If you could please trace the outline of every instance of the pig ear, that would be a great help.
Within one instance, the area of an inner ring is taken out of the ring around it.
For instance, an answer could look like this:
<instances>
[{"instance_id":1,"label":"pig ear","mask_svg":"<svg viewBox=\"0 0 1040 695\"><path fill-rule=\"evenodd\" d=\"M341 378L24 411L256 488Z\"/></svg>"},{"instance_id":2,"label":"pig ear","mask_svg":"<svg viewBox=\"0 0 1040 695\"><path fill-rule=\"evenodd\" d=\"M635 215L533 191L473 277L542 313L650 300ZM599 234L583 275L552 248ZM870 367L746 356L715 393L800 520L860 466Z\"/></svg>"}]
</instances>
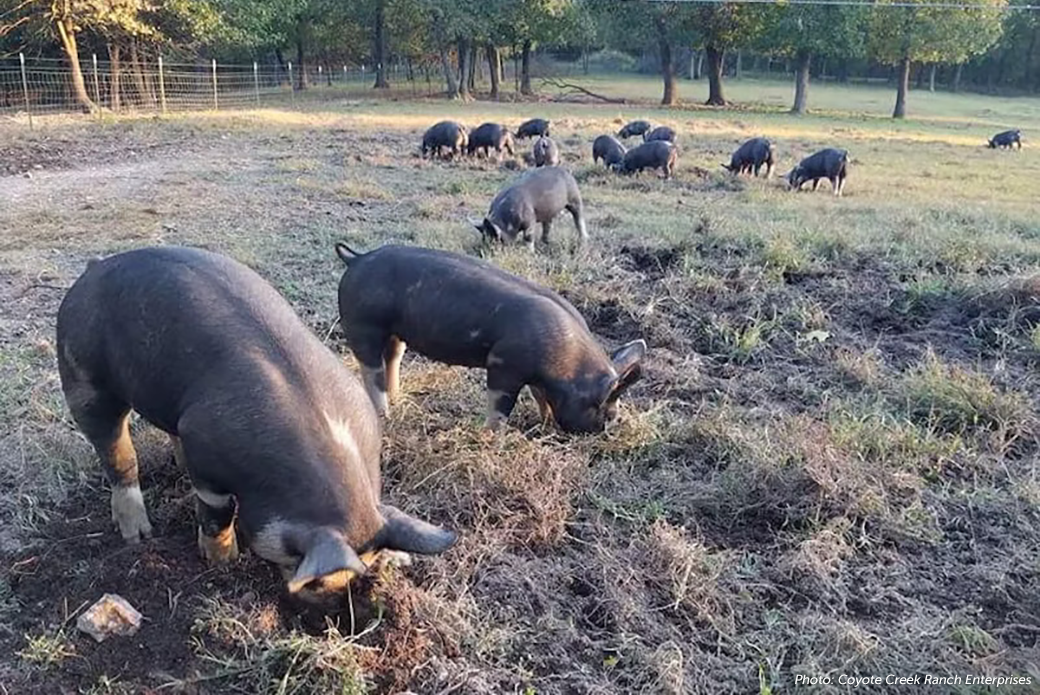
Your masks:
<instances>
[{"instance_id":1,"label":"pig ear","mask_svg":"<svg viewBox=\"0 0 1040 695\"><path fill-rule=\"evenodd\" d=\"M378 545L387 549L431 555L442 553L453 545L458 537L457 533L414 518L390 505L380 505L380 510L386 521L377 538Z\"/></svg>"},{"instance_id":2,"label":"pig ear","mask_svg":"<svg viewBox=\"0 0 1040 695\"><path fill-rule=\"evenodd\" d=\"M340 583L349 578L348 572L356 576L364 574L367 569L355 552L349 545L341 533L330 529L324 529L316 533L312 541L288 586L290 593L295 594L306 588L311 583L333 575L341 575L338 579Z\"/></svg>"},{"instance_id":3,"label":"pig ear","mask_svg":"<svg viewBox=\"0 0 1040 695\"><path fill-rule=\"evenodd\" d=\"M611 358L618 376L613 384L607 399L612 400L616 399L629 387L641 377L641 362L649 348L644 340L640 339L626 344L621 347L612 354Z\"/></svg>"}]
</instances>

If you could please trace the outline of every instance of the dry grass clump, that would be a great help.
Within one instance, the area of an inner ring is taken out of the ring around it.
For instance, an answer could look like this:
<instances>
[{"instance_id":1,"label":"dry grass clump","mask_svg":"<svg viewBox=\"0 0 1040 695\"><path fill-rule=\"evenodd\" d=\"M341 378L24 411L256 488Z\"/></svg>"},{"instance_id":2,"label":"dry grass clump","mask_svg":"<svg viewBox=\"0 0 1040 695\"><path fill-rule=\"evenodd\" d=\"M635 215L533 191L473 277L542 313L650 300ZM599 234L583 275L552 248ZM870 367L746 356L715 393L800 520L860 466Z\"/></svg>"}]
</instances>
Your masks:
<instances>
[{"instance_id":1,"label":"dry grass clump","mask_svg":"<svg viewBox=\"0 0 1040 695\"><path fill-rule=\"evenodd\" d=\"M1031 436L1035 421L1029 401L1022 395L1012 392L1001 392L986 375L954 365L946 365L934 352L929 352L922 361L905 377L901 386L909 417L915 422L937 430L954 434L980 434L987 431L992 433L999 449L1003 449L1019 438Z\"/></svg>"},{"instance_id":2,"label":"dry grass clump","mask_svg":"<svg viewBox=\"0 0 1040 695\"><path fill-rule=\"evenodd\" d=\"M238 690L258 694L300 692L334 693L338 695L361 695L370 689L357 660L362 649L356 640L330 624L322 635L316 636L293 630L287 632L275 629L277 622L270 619L271 606L261 606L243 614L248 609L215 598L205 600L198 614L192 637L195 653L208 667L208 674L200 679L188 679L169 684L181 688L194 686L197 682L220 682Z\"/></svg>"}]
</instances>

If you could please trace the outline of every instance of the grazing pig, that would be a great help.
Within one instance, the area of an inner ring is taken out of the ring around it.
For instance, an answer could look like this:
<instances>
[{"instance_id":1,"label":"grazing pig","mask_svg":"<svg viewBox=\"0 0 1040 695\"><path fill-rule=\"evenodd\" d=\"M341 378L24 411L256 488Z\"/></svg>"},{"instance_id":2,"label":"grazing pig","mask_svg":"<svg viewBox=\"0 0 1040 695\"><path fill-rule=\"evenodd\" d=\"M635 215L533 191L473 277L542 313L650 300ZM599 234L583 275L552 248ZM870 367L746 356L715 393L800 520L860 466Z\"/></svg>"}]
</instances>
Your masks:
<instances>
[{"instance_id":1,"label":"grazing pig","mask_svg":"<svg viewBox=\"0 0 1040 695\"><path fill-rule=\"evenodd\" d=\"M176 460L186 469L195 491L199 548L209 562L222 563L238 557L235 523L256 554L281 566L293 596L320 603L336 598L353 576L363 573L381 549L438 554L454 544L455 534L418 520L380 501L380 421L359 381L298 318L288 303L254 271L226 257L197 249L168 247L134 250L91 263L66 294L57 314L57 357L62 386L72 417L96 450L112 488L111 513L123 537L132 544L153 533L139 485L137 460L129 429L131 408L170 437Z\"/></svg>"},{"instance_id":2,"label":"grazing pig","mask_svg":"<svg viewBox=\"0 0 1040 695\"><path fill-rule=\"evenodd\" d=\"M988 141L988 146L993 149L1000 148L1005 148L1010 149L1015 146L1020 150L1022 146L1021 139L1021 131L1017 130L1010 130L999 133Z\"/></svg>"},{"instance_id":3,"label":"grazing pig","mask_svg":"<svg viewBox=\"0 0 1040 695\"><path fill-rule=\"evenodd\" d=\"M505 150L510 156L514 156L514 146L513 137L506 127L496 123L484 123L474 130L468 137L467 153L472 156L476 150L483 149L485 157L489 157L491 148L495 150L500 157Z\"/></svg>"},{"instance_id":4,"label":"grazing pig","mask_svg":"<svg viewBox=\"0 0 1040 695\"><path fill-rule=\"evenodd\" d=\"M631 341L608 357L574 307L556 293L477 259L444 251L389 244L362 255L339 243L335 250L348 267L339 286L340 321L349 345L362 366L365 385L378 411L385 412L398 387L399 366L406 345L431 360L453 365L487 369L488 408L486 426L495 429L508 419L522 388L529 387L546 422L552 417L564 432L601 432L615 416L618 399L641 375L640 363L647 349L644 340Z\"/></svg>"},{"instance_id":5,"label":"grazing pig","mask_svg":"<svg viewBox=\"0 0 1040 695\"><path fill-rule=\"evenodd\" d=\"M720 165L735 174L749 173L753 170L754 176L758 177L761 167L766 165L766 178L771 178L775 164L775 147L767 138L757 137L748 140L739 147L733 154L729 164Z\"/></svg>"},{"instance_id":6,"label":"grazing pig","mask_svg":"<svg viewBox=\"0 0 1040 695\"><path fill-rule=\"evenodd\" d=\"M519 127L515 136L519 139L528 138L538 136L548 136L550 133L550 121L540 118L536 118L523 122Z\"/></svg>"},{"instance_id":7,"label":"grazing pig","mask_svg":"<svg viewBox=\"0 0 1040 695\"><path fill-rule=\"evenodd\" d=\"M601 160L608 167L613 167L622 161L626 152L626 148L616 139L612 136L608 135L601 135L594 140L593 147L593 159L595 163Z\"/></svg>"},{"instance_id":8,"label":"grazing pig","mask_svg":"<svg viewBox=\"0 0 1040 695\"><path fill-rule=\"evenodd\" d=\"M643 136L652 129L652 125L650 122L643 120L635 120L625 125L618 133L618 137L627 139L627 138L635 136Z\"/></svg>"},{"instance_id":9,"label":"grazing pig","mask_svg":"<svg viewBox=\"0 0 1040 695\"><path fill-rule=\"evenodd\" d=\"M558 166L560 159L559 151L555 142L547 136L540 136L535 142L532 152L534 162L536 167L549 166Z\"/></svg>"},{"instance_id":10,"label":"grazing pig","mask_svg":"<svg viewBox=\"0 0 1040 695\"><path fill-rule=\"evenodd\" d=\"M465 126L453 121L441 121L432 126L425 132L422 143L422 154L425 158L428 153L432 155L443 156L442 149L446 149L453 157L459 156L467 146L468 136Z\"/></svg>"},{"instance_id":11,"label":"grazing pig","mask_svg":"<svg viewBox=\"0 0 1040 695\"><path fill-rule=\"evenodd\" d=\"M627 151L621 162L613 167L620 173L637 173L647 169L661 169L666 179L674 174L678 154L676 146L670 142L658 140L642 143L637 147Z\"/></svg>"},{"instance_id":12,"label":"grazing pig","mask_svg":"<svg viewBox=\"0 0 1040 695\"><path fill-rule=\"evenodd\" d=\"M565 209L572 215L579 237L579 247L587 241L587 232L581 196L573 176L562 168L552 166L538 168L523 175L500 192L492 202L487 216L478 224L474 225L486 240L498 241L513 240L522 235L532 250L534 249L534 229L537 223L542 223L542 241L548 243L553 219Z\"/></svg>"},{"instance_id":13,"label":"grazing pig","mask_svg":"<svg viewBox=\"0 0 1040 695\"><path fill-rule=\"evenodd\" d=\"M802 160L787 176L788 187L793 190L800 190L806 182L812 180L812 190L816 192L821 178L826 178L831 182L833 194L841 197L845 185L848 169L849 156L847 151L842 149L826 148Z\"/></svg>"},{"instance_id":14,"label":"grazing pig","mask_svg":"<svg viewBox=\"0 0 1040 695\"><path fill-rule=\"evenodd\" d=\"M672 128L665 126L659 126L643 134L643 138L644 142L661 141L666 141L675 144L676 142L676 132Z\"/></svg>"}]
</instances>

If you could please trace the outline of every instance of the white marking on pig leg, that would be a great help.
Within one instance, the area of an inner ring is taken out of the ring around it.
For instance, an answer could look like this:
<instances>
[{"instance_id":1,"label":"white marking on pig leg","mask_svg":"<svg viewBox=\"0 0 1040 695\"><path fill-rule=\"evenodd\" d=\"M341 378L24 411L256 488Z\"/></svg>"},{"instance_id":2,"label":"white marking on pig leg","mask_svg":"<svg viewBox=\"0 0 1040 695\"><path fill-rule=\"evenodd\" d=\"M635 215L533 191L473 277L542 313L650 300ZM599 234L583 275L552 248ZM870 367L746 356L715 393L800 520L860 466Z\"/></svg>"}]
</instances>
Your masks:
<instances>
[{"instance_id":1,"label":"white marking on pig leg","mask_svg":"<svg viewBox=\"0 0 1040 695\"><path fill-rule=\"evenodd\" d=\"M257 555L265 560L279 565L282 570L284 577L288 571L288 579L292 578L296 568L302 558L291 554L286 546L285 539L287 534L291 529L290 524L282 519L275 517L254 535L250 547Z\"/></svg>"},{"instance_id":2,"label":"white marking on pig leg","mask_svg":"<svg viewBox=\"0 0 1040 695\"><path fill-rule=\"evenodd\" d=\"M400 373L400 367L406 348L405 342L397 338L392 336L384 353L384 359L386 366L386 389L388 401L395 399L399 391Z\"/></svg>"},{"instance_id":3,"label":"white marking on pig leg","mask_svg":"<svg viewBox=\"0 0 1040 695\"><path fill-rule=\"evenodd\" d=\"M229 494L224 494L196 486L195 493L197 500L196 510L198 526L197 543L201 556L211 565L223 565L237 560L239 556L235 526L237 510L233 496Z\"/></svg>"},{"instance_id":4,"label":"white marking on pig leg","mask_svg":"<svg viewBox=\"0 0 1040 695\"><path fill-rule=\"evenodd\" d=\"M539 409L540 415L543 425L550 423L553 418L552 408L548 401L546 393L544 389L533 385L529 385L529 389L537 404Z\"/></svg>"},{"instance_id":5,"label":"white marking on pig leg","mask_svg":"<svg viewBox=\"0 0 1040 695\"><path fill-rule=\"evenodd\" d=\"M128 543L135 544L139 542L141 538L149 538L152 534L152 527L148 517L139 485L135 484L127 486L118 486L113 489L111 499L112 516L119 529L122 536Z\"/></svg>"},{"instance_id":6,"label":"white marking on pig leg","mask_svg":"<svg viewBox=\"0 0 1040 695\"><path fill-rule=\"evenodd\" d=\"M373 368L361 365L362 379L365 390L380 416L386 416L388 412L388 401L385 389L386 379L386 372L383 367Z\"/></svg>"}]
</instances>

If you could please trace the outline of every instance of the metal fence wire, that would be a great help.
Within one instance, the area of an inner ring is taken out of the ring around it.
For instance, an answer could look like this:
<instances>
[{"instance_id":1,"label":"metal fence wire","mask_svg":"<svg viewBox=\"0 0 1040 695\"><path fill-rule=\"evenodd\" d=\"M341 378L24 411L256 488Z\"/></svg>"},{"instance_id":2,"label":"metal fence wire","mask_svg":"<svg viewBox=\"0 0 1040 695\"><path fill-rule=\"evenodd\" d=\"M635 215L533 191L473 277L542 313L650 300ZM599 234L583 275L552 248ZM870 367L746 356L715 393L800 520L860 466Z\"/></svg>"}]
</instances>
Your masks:
<instances>
[{"instance_id":1,"label":"metal fence wire","mask_svg":"<svg viewBox=\"0 0 1040 695\"><path fill-rule=\"evenodd\" d=\"M59 114L151 113L292 106L296 102L372 95L373 72L365 66L308 65L302 76L298 65L221 64L214 60L187 63L155 61L100 61L94 56L82 58L79 65L85 99L76 93L74 72L65 60L20 57L0 60L0 117L31 120L35 116ZM419 75L417 69L402 70L397 64L389 67L392 76L390 93L415 96L430 96L444 90L439 82L429 80L429 66Z\"/></svg>"}]
</instances>

